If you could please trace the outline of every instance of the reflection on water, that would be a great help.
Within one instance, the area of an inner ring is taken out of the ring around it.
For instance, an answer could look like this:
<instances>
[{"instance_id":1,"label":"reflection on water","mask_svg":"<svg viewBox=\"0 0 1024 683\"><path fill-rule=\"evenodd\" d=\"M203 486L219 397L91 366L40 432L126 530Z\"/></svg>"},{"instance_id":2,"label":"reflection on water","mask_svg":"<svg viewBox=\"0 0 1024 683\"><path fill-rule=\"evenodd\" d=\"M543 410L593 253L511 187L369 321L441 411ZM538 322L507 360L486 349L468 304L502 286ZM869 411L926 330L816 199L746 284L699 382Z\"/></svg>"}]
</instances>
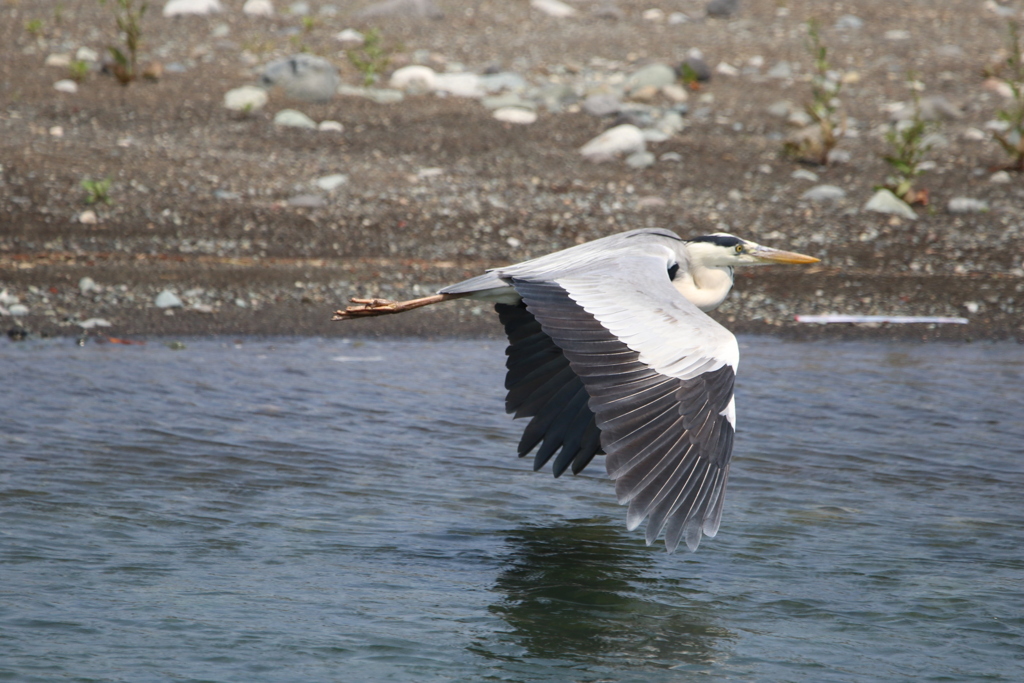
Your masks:
<instances>
[{"instance_id":1,"label":"reflection on water","mask_svg":"<svg viewBox=\"0 0 1024 683\"><path fill-rule=\"evenodd\" d=\"M707 664L715 660L716 641L730 636L726 630L714 624L706 602L687 600L687 596L698 591L676 584L673 591L677 604L660 603L648 595L644 585L659 582L649 577L654 565L651 549L619 526L588 519L575 519L548 526L523 525L507 536L507 567L499 574L493 589L499 596L489 609L504 620L512 630L502 635L501 641L517 645L531 657L556 660L599 661L618 668L647 664L676 668L680 663ZM479 644L475 649L482 654L510 658L521 656L517 651L498 653Z\"/></svg>"}]
</instances>

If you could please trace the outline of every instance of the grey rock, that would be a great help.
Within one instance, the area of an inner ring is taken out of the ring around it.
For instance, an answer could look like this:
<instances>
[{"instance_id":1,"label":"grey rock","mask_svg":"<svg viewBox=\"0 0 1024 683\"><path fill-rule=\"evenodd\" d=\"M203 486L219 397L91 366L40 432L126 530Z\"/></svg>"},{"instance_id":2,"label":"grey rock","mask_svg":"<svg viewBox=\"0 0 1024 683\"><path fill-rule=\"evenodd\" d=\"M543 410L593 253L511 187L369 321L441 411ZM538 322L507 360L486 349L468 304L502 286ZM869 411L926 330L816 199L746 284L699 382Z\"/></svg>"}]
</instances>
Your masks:
<instances>
[{"instance_id":1,"label":"grey rock","mask_svg":"<svg viewBox=\"0 0 1024 683\"><path fill-rule=\"evenodd\" d=\"M828 164L848 164L852 159L852 155L849 151L844 149L834 148L828 152L827 157Z\"/></svg>"},{"instance_id":2,"label":"grey rock","mask_svg":"<svg viewBox=\"0 0 1024 683\"><path fill-rule=\"evenodd\" d=\"M897 197L890 191L886 189L879 189L871 198L864 207L865 210L880 213L899 216L911 220L915 220L919 217L909 205Z\"/></svg>"},{"instance_id":3,"label":"grey rock","mask_svg":"<svg viewBox=\"0 0 1024 683\"><path fill-rule=\"evenodd\" d=\"M767 113L772 116L778 118L786 118L790 113L793 108L793 103L787 100L780 100L771 104L766 110Z\"/></svg>"},{"instance_id":4,"label":"grey rock","mask_svg":"<svg viewBox=\"0 0 1024 683\"><path fill-rule=\"evenodd\" d=\"M371 4L356 14L357 18L362 20L390 16L397 16L436 19L440 19L444 17L443 13L432 0L384 0Z\"/></svg>"},{"instance_id":5,"label":"grey rock","mask_svg":"<svg viewBox=\"0 0 1024 683\"><path fill-rule=\"evenodd\" d=\"M680 71L685 74L687 70L695 77L698 82L706 82L711 79L712 71L710 66L704 61L703 57L691 54L682 63L680 67Z\"/></svg>"},{"instance_id":6,"label":"grey rock","mask_svg":"<svg viewBox=\"0 0 1024 683\"><path fill-rule=\"evenodd\" d=\"M710 0L706 6L706 12L708 16L724 18L732 16L737 12L739 3L738 0Z\"/></svg>"},{"instance_id":7,"label":"grey rock","mask_svg":"<svg viewBox=\"0 0 1024 683\"><path fill-rule=\"evenodd\" d=\"M785 79L793 78L793 71L792 67L788 61L780 61L771 67L766 73L769 78Z\"/></svg>"},{"instance_id":8,"label":"grey rock","mask_svg":"<svg viewBox=\"0 0 1024 683\"><path fill-rule=\"evenodd\" d=\"M582 106L585 112L593 116L600 117L614 115L618 113L622 108L622 104L618 97L609 93L601 93L588 96L584 101Z\"/></svg>"},{"instance_id":9,"label":"grey rock","mask_svg":"<svg viewBox=\"0 0 1024 683\"><path fill-rule=\"evenodd\" d=\"M636 71L629 76L625 83L626 90L630 92L634 92L639 89L652 86L658 88L675 83L677 78L675 71L670 67L664 64L654 63L645 66Z\"/></svg>"},{"instance_id":10,"label":"grey rock","mask_svg":"<svg viewBox=\"0 0 1024 683\"><path fill-rule=\"evenodd\" d=\"M516 107L534 110L536 107L535 103L525 99L516 93L512 92L507 92L496 96L483 98L480 103L486 108L490 110L495 110L507 107Z\"/></svg>"},{"instance_id":11,"label":"grey rock","mask_svg":"<svg viewBox=\"0 0 1024 683\"><path fill-rule=\"evenodd\" d=\"M169 290L162 290L157 296L153 302L156 307L165 309L170 308L183 307L183 302L179 297Z\"/></svg>"},{"instance_id":12,"label":"grey rock","mask_svg":"<svg viewBox=\"0 0 1024 683\"><path fill-rule=\"evenodd\" d=\"M272 62L265 67L260 77L260 83L264 88L281 87L289 97L311 102L325 102L331 99L337 91L340 80L336 67L325 59L312 55L303 53Z\"/></svg>"},{"instance_id":13,"label":"grey rock","mask_svg":"<svg viewBox=\"0 0 1024 683\"><path fill-rule=\"evenodd\" d=\"M950 200L947 205L947 209L949 213L958 214L985 213L991 209L987 201L964 197L955 197Z\"/></svg>"},{"instance_id":14,"label":"grey rock","mask_svg":"<svg viewBox=\"0 0 1024 683\"><path fill-rule=\"evenodd\" d=\"M835 25L836 30L844 31L845 30L858 30L863 27L865 21L854 15L846 14L839 17Z\"/></svg>"},{"instance_id":15,"label":"grey rock","mask_svg":"<svg viewBox=\"0 0 1024 683\"><path fill-rule=\"evenodd\" d=\"M400 102L404 100L404 93L398 90L383 88L368 88L363 91L363 96L379 104L392 104Z\"/></svg>"},{"instance_id":16,"label":"grey rock","mask_svg":"<svg viewBox=\"0 0 1024 683\"><path fill-rule=\"evenodd\" d=\"M564 106L576 100L576 95L572 88L568 84L558 83L548 83L540 88L538 95L539 102L550 111L556 112L561 110Z\"/></svg>"},{"instance_id":17,"label":"grey rock","mask_svg":"<svg viewBox=\"0 0 1024 683\"><path fill-rule=\"evenodd\" d=\"M829 201L833 202L845 198L846 194L845 190L833 185L823 184L811 188L801 195L801 199L820 203Z\"/></svg>"},{"instance_id":18,"label":"grey rock","mask_svg":"<svg viewBox=\"0 0 1024 683\"><path fill-rule=\"evenodd\" d=\"M291 109L285 109L278 112L274 117L273 121L275 125L285 127L293 127L311 129L315 130L318 126L311 118L301 112Z\"/></svg>"},{"instance_id":19,"label":"grey rock","mask_svg":"<svg viewBox=\"0 0 1024 683\"><path fill-rule=\"evenodd\" d=\"M480 83L484 90L489 93L497 93L504 90L507 91L519 92L527 88L528 84L522 76L516 73L510 72L498 72L500 73L487 74L480 76Z\"/></svg>"},{"instance_id":20,"label":"grey rock","mask_svg":"<svg viewBox=\"0 0 1024 683\"><path fill-rule=\"evenodd\" d=\"M8 309L8 313L13 317L22 317L28 315L29 311L28 307L23 304L18 303L11 305Z\"/></svg>"},{"instance_id":21,"label":"grey rock","mask_svg":"<svg viewBox=\"0 0 1024 683\"><path fill-rule=\"evenodd\" d=\"M628 156L625 161L628 166L635 169L641 169L651 167L655 162L655 158L654 154L646 151L639 151Z\"/></svg>"},{"instance_id":22,"label":"grey rock","mask_svg":"<svg viewBox=\"0 0 1024 683\"><path fill-rule=\"evenodd\" d=\"M622 9L612 2L605 2L593 8L592 13L595 17L615 21L625 19L625 14Z\"/></svg>"},{"instance_id":23,"label":"grey rock","mask_svg":"<svg viewBox=\"0 0 1024 683\"><path fill-rule=\"evenodd\" d=\"M658 130L670 136L675 135L682 131L686 125L682 115L675 111L669 111L659 120L655 127Z\"/></svg>"},{"instance_id":24,"label":"grey rock","mask_svg":"<svg viewBox=\"0 0 1024 683\"><path fill-rule=\"evenodd\" d=\"M301 194L289 198L287 202L289 206L300 208L318 208L326 205L326 201L322 196L313 194Z\"/></svg>"},{"instance_id":25,"label":"grey rock","mask_svg":"<svg viewBox=\"0 0 1024 683\"><path fill-rule=\"evenodd\" d=\"M86 276L81 278L78 284L80 293L83 295L87 295L98 289L96 282L90 277Z\"/></svg>"}]
</instances>

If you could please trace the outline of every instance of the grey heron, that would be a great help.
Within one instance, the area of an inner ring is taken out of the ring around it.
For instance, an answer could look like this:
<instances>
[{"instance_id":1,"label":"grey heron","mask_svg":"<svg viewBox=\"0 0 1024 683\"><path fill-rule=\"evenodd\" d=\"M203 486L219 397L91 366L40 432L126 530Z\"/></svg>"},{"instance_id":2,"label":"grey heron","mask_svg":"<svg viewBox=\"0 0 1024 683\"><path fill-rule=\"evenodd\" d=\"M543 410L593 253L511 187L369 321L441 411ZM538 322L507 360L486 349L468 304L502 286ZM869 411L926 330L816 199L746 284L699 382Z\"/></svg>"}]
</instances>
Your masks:
<instances>
[{"instance_id":1,"label":"grey heron","mask_svg":"<svg viewBox=\"0 0 1024 683\"><path fill-rule=\"evenodd\" d=\"M496 268L443 289L433 296L401 302L378 299L351 299L353 305L334 314L337 320L397 313L448 300L468 298L493 302L507 335L506 411L530 419L517 449L521 458L535 449L534 469L540 469L554 456L553 473L557 478L569 468L577 474L602 452L620 504L628 504L626 525L631 531L647 518L646 539L649 546L664 532L665 549L673 553L682 539L692 552L704 535L715 537L720 524L736 423L733 391L740 350L733 334L705 313L722 304L733 284L735 267L771 263L810 264L820 259L766 247L722 232L684 240L667 229L639 229L610 236L510 266Z\"/></svg>"}]
</instances>

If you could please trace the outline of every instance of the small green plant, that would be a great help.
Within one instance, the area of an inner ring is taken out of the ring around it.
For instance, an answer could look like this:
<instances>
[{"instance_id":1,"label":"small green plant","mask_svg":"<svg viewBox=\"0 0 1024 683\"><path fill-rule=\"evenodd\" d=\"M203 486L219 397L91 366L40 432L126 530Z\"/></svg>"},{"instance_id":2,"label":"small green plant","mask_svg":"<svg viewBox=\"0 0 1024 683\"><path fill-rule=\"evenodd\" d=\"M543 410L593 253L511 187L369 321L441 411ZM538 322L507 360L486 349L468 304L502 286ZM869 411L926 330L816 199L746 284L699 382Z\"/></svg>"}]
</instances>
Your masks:
<instances>
[{"instance_id":1,"label":"small green plant","mask_svg":"<svg viewBox=\"0 0 1024 683\"><path fill-rule=\"evenodd\" d=\"M86 177L81 181L80 185L86 193L85 203L91 205L99 203L112 204L112 199L110 196L110 192L112 181L110 177L100 180L96 180Z\"/></svg>"},{"instance_id":2,"label":"small green plant","mask_svg":"<svg viewBox=\"0 0 1024 683\"><path fill-rule=\"evenodd\" d=\"M318 20L314 17L308 16L303 16L301 20L302 28L305 33L310 33L316 28L318 24Z\"/></svg>"},{"instance_id":3,"label":"small green plant","mask_svg":"<svg viewBox=\"0 0 1024 683\"><path fill-rule=\"evenodd\" d=\"M894 174L887 177L884 187L909 204L928 205L928 191L923 189L919 190L914 188L914 180L923 173L922 164L926 155L932 147L929 137L933 124L922 119L918 98L915 91L912 118L897 123L887 132L885 138L891 149L891 153L882 157L892 169Z\"/></svg>"},{"instance_id":4,"label":"small green plant","mask_svg":"<svg viewBox=\"0 0 1024 683\"><path fill-rule=\"evenodd\" d=\"M1012 101L1009 107L998 111L996 116L1007 126L1001 131L993 131L993 136L1012 160L1006 170L1024 171L1024 60L1022 54L1020 23L1012 20L1008 22L1006 73L1005 80L1012 93Z\"/></svg>"},{"instance_id":5,"label":"small green plant","mask_svg":"<svg viewBox=\"0 0 1024 683\"><path fill-rule=\"evenodd\" d=\"M84 82L88 75L90 67L88 62L81 60L73 60L68 67L70 79L80 83Z\"/></svg>"},{"instance_id":6,"label":"small green plant","mask_svg":"<svg viewBox=\"0 0 1024 683\"><path fill-rule=\"evenodd\" d=\"M114 74L122 84L126 85L136 78L138 73L137 64L138 50L141 42L142 32L141 22L148 6L146 0L113 0L111 4L120 38L124 41L124 50L116 46L108 46L108 50L115 61ZM108 0L99 0L101 5L106 5Z\"/></svg>"},{"instance_id":7,"label":"small green plant","mask_svg":"<svg viewBox=\"0 0 1024 683\"><path fill-rule=\"evenodd\" d=\"M361 47L348 50L346 54L350 62L363 76L363 84L367 86L372 85L386 69L391 60L391 52L383 46L379 30L375 28L367 31L364 37L364 42Z\"/></svg>"},{"instance_id":8,"label":"small green plant","mask_svg":"<svg viewBox=\"0 0 1024 683\"><path fill-rule=\"evenodd\" d=\"M63 3L58 2L54 8L53 13L54 23L59 25L63 22L64 8Z\"/></svg>"},{"instance_id":9,"label":"small green plant","mask_svg":"<svg viewBox=\"0 0 1024 683\"><path fill-rule=\"evenodd\" d=\"M845 131L845 118L840 116L840 103L839 96L842 86L841 77L832 70L828 61L828 50L822 39L816 22L812 20L807 23L807 36L806 47L815 62L811 78L811 101L805 106L805 110L811 119L814 135L805 134L796 136L785 142L785 151L792 156L817 162L822 165L827 165L830 153L837 145L839 139Z\"/></svg>"},{"instance_id":10,"label":"small green plant","mask_svg":"<svg viewBox=\"0 0 1024 683\"><path fill-rule=\"evenodd\" d=\"M44 32L44 23L41 19L35 18L37 19L32 19L25 22L25 30L32 36L36 38L42 37Z\"/></svg>"}]
</instances>

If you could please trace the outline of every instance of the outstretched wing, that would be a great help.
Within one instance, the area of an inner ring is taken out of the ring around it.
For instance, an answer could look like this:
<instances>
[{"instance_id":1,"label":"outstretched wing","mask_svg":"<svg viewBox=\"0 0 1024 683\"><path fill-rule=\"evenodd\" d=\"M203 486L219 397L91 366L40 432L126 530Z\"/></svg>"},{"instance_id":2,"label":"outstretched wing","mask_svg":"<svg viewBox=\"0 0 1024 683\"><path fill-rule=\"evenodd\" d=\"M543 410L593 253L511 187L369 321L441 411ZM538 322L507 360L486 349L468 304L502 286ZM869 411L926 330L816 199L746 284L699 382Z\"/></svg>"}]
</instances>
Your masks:
<instances>
[{"instance_id":1,"label":"outstretched wing","mask_svg":"<svg viewBox=\"0 0 1024 683\"><path fill-rule=\"evenodd\" d=\"M651 543L664 531L667 550L673 551L684 537L689 550L696 550L703 533L714 537L719 526L732 449L735 420L733 390L739 350L734 336L676 292L665 272L673 263L673 252L663 247L643 248L618 251L577 269L567 269L548 279L535 272L510 280L543 332L559 348L586 391L588 408L594 413L609 476L615 481L619 503L628 503L627 526L632 530L648 517L647 542ZM574 397L562 396L562 413L573 404ZM572 381L563 383L563 390L569 394ZM578 426L579 417L566 422Z\"/></svg>"}]
</instances>

